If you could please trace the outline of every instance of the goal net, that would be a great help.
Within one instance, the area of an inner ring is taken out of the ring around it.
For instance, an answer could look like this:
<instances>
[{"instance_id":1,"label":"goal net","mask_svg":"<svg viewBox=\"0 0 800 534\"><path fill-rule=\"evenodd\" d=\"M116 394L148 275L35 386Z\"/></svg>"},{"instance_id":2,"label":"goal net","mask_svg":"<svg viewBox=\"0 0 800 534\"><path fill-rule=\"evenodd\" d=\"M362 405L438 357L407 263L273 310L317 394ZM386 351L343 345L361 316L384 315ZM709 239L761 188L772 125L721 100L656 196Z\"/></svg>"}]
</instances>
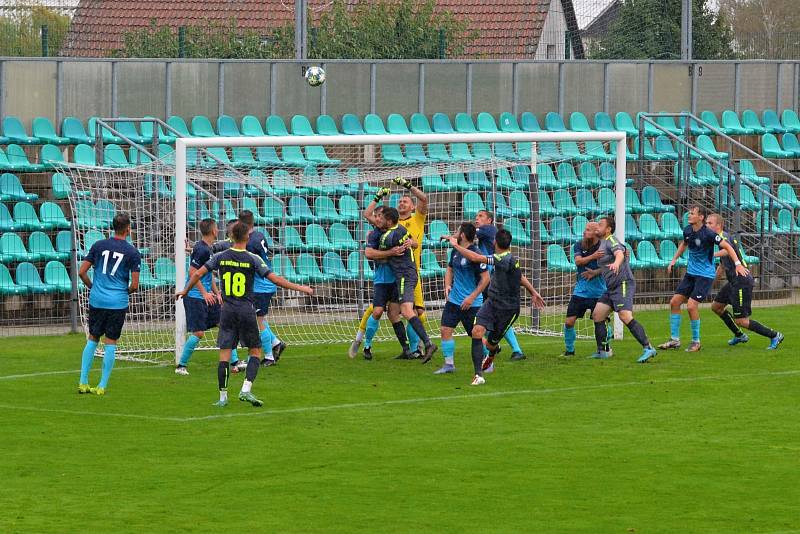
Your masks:
<instances>
[{"instance_id":1,"label":"goal net","mask_svg":"<svg viewBox=\"0 0 800 534\"><path fill-rule=\"evenodd\" d=\"M290 345L350 342L372 297L372 266L364 256L364 243L371 228L361 214L379 187L389 187L392 193L381 202L396 207L407 191L391 182L396 177L406 177L428 197L425 228L419 251L421 280L431 336L438 336L440 314L445 302L443 282L450 251L440 236L453 234L462 221L473 221L479 209L493 213L496 224L512 231L512 252L520 257L523 271L545 297L546 309L534 310L526 293L515 329L522 334L561 336L565 310L577 278L571 255L573 244L581 238L586 221L603 214L624 214L625 162L624 133L555 133L209 138L179 138L174 147L162 144L150 155L137 148L120 149L115 159L96 166L66 166L74 187L71 200L79 259L96 240L109 236L110 222L116 212L127 211L132 218L132 243L142 252L141 289L131 297L130 309L118 353L164 362L181 352L186 330L183 304L174 302L175 289L185 287L191 245L200 239L199 222L207 217L218 221L220 239L225 239L225 225L243 210L253 211L257 228L265 235L273 270L291 281L315 287L314 297L279 289L272 301L267 320L276 335ZM388 322L383 320L375 341L395 339ZM79 291L81 316L85 325L88 302L87 289ZM198 349L215 348L215 330L207 334ZM591 336L588 318L576 325L579 336ZM617 233L624 236L624 218L617 216ZM420 211L425 200L414 199Z\"/></svg>"}]
</instances>

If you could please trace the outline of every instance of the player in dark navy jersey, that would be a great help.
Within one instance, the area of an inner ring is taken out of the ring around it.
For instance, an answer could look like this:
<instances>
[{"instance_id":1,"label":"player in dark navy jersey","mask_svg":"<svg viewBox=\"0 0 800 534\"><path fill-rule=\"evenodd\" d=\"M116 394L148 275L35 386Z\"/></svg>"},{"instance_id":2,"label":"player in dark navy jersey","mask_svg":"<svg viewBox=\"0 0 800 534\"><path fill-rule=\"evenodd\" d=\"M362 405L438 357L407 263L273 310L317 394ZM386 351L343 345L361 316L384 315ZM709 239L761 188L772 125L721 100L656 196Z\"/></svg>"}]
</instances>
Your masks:
<instances>
[{"instance_id":1,"label":"player in dark navy jersey","mask_svg":"<svg viewBox=\"0 0 800 534\"><path fill-rule=\"evenodd\" d=\"M129 304L129 294L138 290L141 259L139 251L126 239L130 233L130 216L126 213L119 213L113 218L112 225L114 236L94 243L80 266L78 275L89 290L88 328L89 332L87 342L82 354L81 370L78 391L83 394L88 393L104 395L114 365L117 342L121 334ZM88 375L92 365L96 349L101 336L104 336L104 353L101 379L97 387L91 389L88 383ZM95 268L92 280L88 275L89 268Z\"/></svg>"},{"instance_id":2,"label":"player in dark navy jersey","mask_svg":"<svg viewBox=\"0 0 800 534\"><path fill-rule=\"evenodd\" d=\"M198 283L207 273L218 270L221 285L222 303L218 341L220 352L220 360L218 368L218 378L220 398L216 405L222 407L227 405L227 389L231 352L240 342L247 347L249 356L247 364L246 377L239 395L239 400L248 402L255 406L262 406L263 402L255 397L251 391L252 384L256 377L260 365L261 341L255 311L255 300L253 288L256 274L267 278L278 286L312 295L314 291L309 287L292 283L272 272L265 262L258 256L246 250L249 232L248 225L238 221L232 228L233 247L212 256L205 264L192 275L185 289L175 295L179 299L186 296L194 285Z\"/></svg>"},{"instance_id":3,"label":"player in dark navy jersey","mask_svg":"<svg viewBox=\"0 0 800 534\"><path fill-rule=\"evenodd\" d=\"M460 322L467 334L471 337L476 315L484 300L483 292L489 286L490 278L487 263L478 264L469 260L456 250L452 250L444 278L444 286L446 302L442 313L440 330L441 334L441 345L445 364L433 374L447 374L455 372L454 358L455 348L454 331ZM472 223L465 222L461 224L455 237L461 246L477 254L482 253L474 243L476 228Z\"/></svg>"},{"instance_id":4,"label":"player in dark navy jersey","mask_svg":"<svg viewBox=\"0 0 800 534\"><path fill-rule=\"evenodd\" d=\"M427 363L438 349L431 341L425 330L420 318L415 311L415 289L418 282L418 273L414 258L414 250L418 245L404 226L398 224L399 216L397 209L386 207L382 211L382 218L385 222L385 228L379 242L380 250L386 251L394 249L398 252L388 257L389 264L395 274L401 313L412 327L419 338L423 342L425 349L422 363Z\"/></svg>"},{"instance_id":5,"label":"player in dark navy jersey","mask_svg":"<svg viewBox=\"0 0 800 534\"><path fill-rule=\"evenodd\" d=\"M372 360L372 341L377 331L382 314L386 311L402 350L397 359L413 359L404 325L401 318L398 290L396 277L389 263L389 258L401 251L399 249L381 250L380 241L383 234L388 227L382 216L383 207L379 206L370 214L369 219L374 226L373 230L368 234L365 252L366 258L374 262L373 277L373 290L372 311L365 325L364 350L364 359Z\"/></svg>"},{"instance_id":6,"label":"player in dark navy jersey","mask_svg":"<svg viewBox=\"0 0 800 534\"><path fill-rule=\"evenodd\" d=\"M262 366L269 366L275 364L287 346L273 332L267 320L270 304L277 290L277 286L266 278L257 275L255 279L254 288L256 312L264 354L262 361ZM247 250L261 257L268 266L272 268L269 249L267 245L266 236L260 231L254 228L254 214L249 210L243 210L239 215L239 220L248 226L249 232Z\"/></svg>"},{"instance_id":7,"label":"player in dark navy jersey","mask_svg":"<svg viewBox=\"0 0 800 534\"><path fill-rule=\"evenodd\" d=\"M714 263L715 245L725 250L735 259L736 271L744 276L749 273L739 260L736 251L716 233L706 226L706 217L708 213L705 207L698 205L692 205L688 215L688 224L683 231L683 239L667 269L667 273L671 275L673 267L688 247L689 253L687 271L670 301L670 340L660 345L659 349L676 349L680 347L681 306L687 302L687 310L691 323L692 342L686 350L688 352L696 352L701 349L700 338L700 324L699 305L710 293L716 274Z\"/></svg>"},{"instance_id":8,"label":"player in dark navy jersey","mask_svg":"<svg viewBox=\"0 0 800 534\"><path fill-rule=\"evenodd\" d=\"M478 243L478 247L481 253L488 256L494 254L495 250L494 242L497 228L494 222L494 217L493 213L487 210L481 210L477 212L475 219L475 225L477 228L476 235ZM516 361L527 359L518 341L513 325L506 330L504 338L511 348L512 352L509 360ZM484 291L484 298L487 298L486 291ZM489 267L490 275L493 268Z\"/></svg>"},{"instance_id":9,"label":"player in dark navy jersey","mask_svg":"<svg viewBox=\"0 0 800 534\"><path fill-rule=\"evenodd\" d=\"M470 261L489 266L494 266L488 290L488 297L483 303L476 315L476 320L472 330L472 355L474 370L472 385L481 385L485 383L483 372L490 368L498 351L498 345L506 331L518 318L520 310L520 286L524 287L531 295L533 305L538 308L544 307L544 301L529 281L522 273L519 259L509 251L513 235L508 230L499 229L495 237L495 253L491 255L480 254L461 246L456 238L451 236L449 241L454 250ZM489 352L488 356L484 356L484 337Z\"/></svg>"},{"instance_id":10,"label":"player in dark navy jersey","mask_svg":"<svg viewBox=\"0 0 800 534\"><path fill-rule=\"evenodd\" d=\"M751 304L754 281L752 275L742 276L737 273L735 262L724 249L714 254L720 261L716 274L724 274L727 282L716 295L712 304L712 310L719 316L735 336L727 342L732 346L749 341L749 337L741 331L740 326L770 339L768 350L776 350L783 340L784 335L750 318L752 311ZM731 235L724 231L724 220L721 215L715 213L707 216L707 226L733 246L743 266L747 267L745 254L737 237ZM733 314L726 309L729 304L732 308Z\"/></svg>"}]
</instances>

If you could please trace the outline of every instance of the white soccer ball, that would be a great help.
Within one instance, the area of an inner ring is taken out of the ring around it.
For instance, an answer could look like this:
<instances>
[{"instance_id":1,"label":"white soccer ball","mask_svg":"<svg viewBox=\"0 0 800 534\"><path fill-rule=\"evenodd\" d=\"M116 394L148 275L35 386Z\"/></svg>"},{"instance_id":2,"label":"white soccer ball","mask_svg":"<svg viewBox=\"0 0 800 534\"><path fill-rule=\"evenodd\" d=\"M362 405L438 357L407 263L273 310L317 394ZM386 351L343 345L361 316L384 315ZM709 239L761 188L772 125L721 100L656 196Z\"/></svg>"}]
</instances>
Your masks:
<instances>
[{"instance_id":1,"label":"white soccer ball","mask_svg":"<svg viewBox=\"0 0 800 534\"><path fill-rule=\"evenodd\" d=\"M305 77L308 84L313 87L317 87L321 85L325 82L326 76L324 69L320 67L316 66L312 66L307 69L305 73Z\"/></svg>"}]
</instances>

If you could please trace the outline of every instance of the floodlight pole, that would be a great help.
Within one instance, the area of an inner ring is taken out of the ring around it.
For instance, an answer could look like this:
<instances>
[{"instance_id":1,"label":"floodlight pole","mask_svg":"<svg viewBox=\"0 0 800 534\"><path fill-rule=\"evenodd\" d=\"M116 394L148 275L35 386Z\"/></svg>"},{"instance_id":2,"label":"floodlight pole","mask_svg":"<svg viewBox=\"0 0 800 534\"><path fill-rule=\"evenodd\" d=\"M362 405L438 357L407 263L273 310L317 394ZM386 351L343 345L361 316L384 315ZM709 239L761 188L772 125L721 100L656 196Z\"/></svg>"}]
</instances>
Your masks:
<instances>
[{"instance_id":1,"label":"floodlight pole","mask_svg":"<svg viewBox=\"0 0 800 534\"><path fill-rule=\"evenodd\" d=\"M307 59L307 0L295 0L295 58L300 61Z\"/></svg>"},{"instance_id":2,"label":"floodlight pole","mask_svg":"<svg viewBox=\"0 0 800 534\"><path fill-rule=\"evenodd\" d=\"M692 10L692 0L682 0L681 33L681 59L684 61L691 61L693 58L693 39L692 35L693 31Z\"/></svg>"}]
</instances>

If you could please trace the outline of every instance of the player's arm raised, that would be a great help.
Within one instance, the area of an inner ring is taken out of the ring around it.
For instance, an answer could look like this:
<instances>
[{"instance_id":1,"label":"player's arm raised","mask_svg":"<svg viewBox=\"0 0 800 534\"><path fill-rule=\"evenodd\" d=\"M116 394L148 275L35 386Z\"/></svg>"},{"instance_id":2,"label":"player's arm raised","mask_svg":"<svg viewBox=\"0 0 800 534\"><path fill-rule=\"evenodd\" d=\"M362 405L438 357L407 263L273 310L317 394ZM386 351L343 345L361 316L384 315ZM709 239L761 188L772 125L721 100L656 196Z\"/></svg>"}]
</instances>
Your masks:
<instances>
[{"instance_id":1,"label":"player's arm raised","mask_svg":"<svg viewBox=\"0 0 800 534\"><path fill-rule=\"evenodd\" d=\"M374 215L374 211L378 205L381 200L390 193L389 188L383 187L378 190L372 200L369 204L364 211L363 216L368 222L374 226L377 226L376 221Z\"/></svg>"},{"instance_id":2,"label":"player's arm raised","mask_svg":"<svg viewBox=\"0 0 800 534\"><path fill-rule=\"evenodd\" d=\"M545 304L543 299L536 289L533 286L526 276L522 275L520 280L521 284L528 292L531 296L533 305L538 309L544 308Z\"/></svg>"},{"instance_id":3,"label":"player's arm raised","mask_svg":"<svg viewBox=\"0 0 800 534\"><path fill-rule=\"evenodd\" d=\"M474 263L490 263L489 259L486 255L479 254L458 244L458 239L454 236L443 236L441 239L449 241L452 247L468 260Z\"/></svg>"},{"instance_id":4,"label":"player's arm raised","mask_svg":"<svg viewBox=\"0 0 800 534\"><path fill-rule=\"evenodd\" d=\"M687 247L685 242L681 241L677 248L677 249L674 255L667 268L667 274L671 274L674 266L678 260L683 254Z\"/></svg>"},{"instance_id":5,"label":"player's arm raised","mask_svg":"<svg viewBox=\"0 0 800 534\"><path fill-rule=\"evenodd\" d=\"M392 181L396 184L408 190L417 199L417 203L415 209L416 212L423 215L427 215L428 211L428 197L423 191L413 185L408 179L401 177L397 177Z\"/></svg>"}]
</instances>

